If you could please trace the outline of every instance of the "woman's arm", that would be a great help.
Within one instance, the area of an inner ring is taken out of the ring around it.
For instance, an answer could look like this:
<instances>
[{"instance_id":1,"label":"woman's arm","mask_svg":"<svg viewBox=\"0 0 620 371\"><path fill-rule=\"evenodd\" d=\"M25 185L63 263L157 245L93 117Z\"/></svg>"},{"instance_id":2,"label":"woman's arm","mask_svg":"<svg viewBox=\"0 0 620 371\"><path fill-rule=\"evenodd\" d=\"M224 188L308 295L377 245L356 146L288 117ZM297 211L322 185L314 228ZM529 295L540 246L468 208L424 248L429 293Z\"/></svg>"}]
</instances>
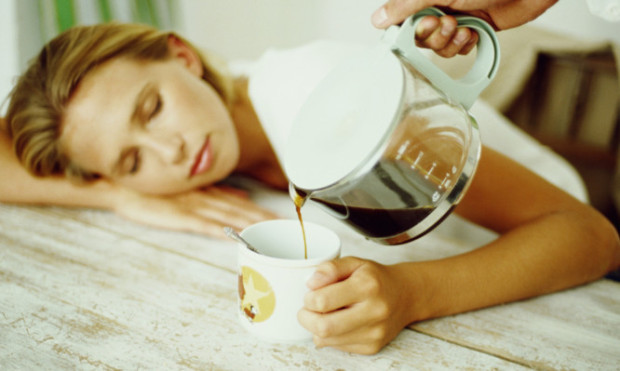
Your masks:
<instances>
[{"instance_id":1,"label":"woman's arm","mask_svg":"<svg viewBox=\"0 0 620 371\"><path fill-rule=\"evenodd\" d=\"M114 211L121 216L139 223L161 228L194 232L224 238L222 227L228 225L240 229L255 222L276 217L273 213L258 206L239 191L224 187L213 186L203 190L165 197L144 195L106 181L97 181L87 185L76 185L61 177L53 177L41 178L32 176L21 165L11 149L11 142L0 121L0 202L20 204L54 205L103 209Z\"/></svg>"},{"instance_id":2,"label":"woman's arm","mask_svg":"<svg viewBox=\"0 0 620 371\"><path fill-rule=\"evenodd\" d=\"M78 186L61 177L37 178L28 173L18 160L12 150L11 141L6 131L0 130L0 202L25 204L58 205L81 207L91 207L105 209L113 209L116 202L115 197L119 189L110 183L101 181L85 186Z\"/></svg>"},{"instance_id":3,"label":"woman's arm","mask_svg":"<svg viewBox=\"0 0 620 371\"><path fill-rule=\"evenodd\" d=\"M421 314L421 319L441 316L544 294L581 284L601 277L608 272L620 267L620 244L616 229L599 212L556 188L528 170L491 149L484 149L479 169L470 189L457 209L458 213L476 223L491 229L501 234L499 238L487 245L463 255L426 264L420 273L428 275L424 280L432 284L437 295L430 305ZM435 275L441 275L447 281L436 284Z\"/></svg>"},{"instance_id":4,"label":"woman's arm","mask_svg":"<svg viewBox=\"0 0 620 371\"><path fill-rule=\"evenodd\" d=\"M456 211L474 222L499 232L501 236L491 243L468 253L436 261L412 262L388 266L354 258L346 258L320 266L314 279L308 282L312 290L306 297L305 308L299 314L300 322L315 334L315 343L320 346L332 346L342 350L363 353L373 353L378 351L410 323L536 296L581 284L598 278L620 266L620 243L615 228L597 211L573 198L515 162L492 150L484 148L477 172L470 188Z\"/></svg>"}]
</instances>

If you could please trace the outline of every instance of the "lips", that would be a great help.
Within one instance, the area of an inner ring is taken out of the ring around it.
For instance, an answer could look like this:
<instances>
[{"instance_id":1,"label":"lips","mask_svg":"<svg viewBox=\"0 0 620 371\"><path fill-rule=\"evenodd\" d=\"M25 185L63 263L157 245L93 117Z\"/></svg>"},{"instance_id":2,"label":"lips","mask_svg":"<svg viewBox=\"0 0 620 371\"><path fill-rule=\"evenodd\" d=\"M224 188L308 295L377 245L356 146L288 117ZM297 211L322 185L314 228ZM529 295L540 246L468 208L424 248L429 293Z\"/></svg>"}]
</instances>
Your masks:
<instances>
[{"instance_id":1,"label":"lips","mask_svg":"<svg viewBox=\"0 0 620 371\"><path fill-rule=\"evenodd\" d=\"M190 177L193 176L204 173L204 172L208 171L212 164L213 157L211 148L210 143L210 139L211 138L207 137L202 147L196 156L194 164L191 169L190 173Z\"/></svg>"}]
</instances>

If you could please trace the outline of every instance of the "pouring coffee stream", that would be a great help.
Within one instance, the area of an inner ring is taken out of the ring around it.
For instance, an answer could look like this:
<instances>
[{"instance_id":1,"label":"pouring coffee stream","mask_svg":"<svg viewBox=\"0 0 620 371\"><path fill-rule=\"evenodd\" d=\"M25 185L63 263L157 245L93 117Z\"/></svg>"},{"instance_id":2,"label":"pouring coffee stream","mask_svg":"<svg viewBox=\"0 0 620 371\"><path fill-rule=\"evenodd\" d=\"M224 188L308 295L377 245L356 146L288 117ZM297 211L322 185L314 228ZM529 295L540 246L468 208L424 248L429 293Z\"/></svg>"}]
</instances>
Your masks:
<instances>
[{"instance_id":1,"label":"pouring coffee stream","mask_svg":"<svg viewBox=\"0 0 620 371\"><path fill-rule=\"evenodd\" d=\"M472 28L479 34L476 61L469 72L460 80L453 80L418 50L414 42L417 23L426 15L444 15L440 10L430 7L406 20L401 26L393 26L386 31L383 44L344 61L327 75L317 86L303 105L293 123L284 160L284 168L290 181L289 192L301 219L301 208L309 199L369 239L386 244L400 244L422 236L441 222L460 200L469 185L478 161L481 147L477 124L467 110L495 75L499 61L499 48L493 29L482 20L471 17L456 17L460 26Z\"/></svg>"},{"instance_id":2,"label":"pouring coffee stream","mask_svg":"<svg viewBox=\"0 0 620 371\"><path fill-rule=\"evenodd\" d=\"M304 248L304 259L308 259L308 250L306 234L302 216L301 211L302 206L305 202L305 198L298 193L292 198L296 208L296 212L300 223L303 240ZM290 193L290 186L289 191Z\"/></svg>"}]
</instances>

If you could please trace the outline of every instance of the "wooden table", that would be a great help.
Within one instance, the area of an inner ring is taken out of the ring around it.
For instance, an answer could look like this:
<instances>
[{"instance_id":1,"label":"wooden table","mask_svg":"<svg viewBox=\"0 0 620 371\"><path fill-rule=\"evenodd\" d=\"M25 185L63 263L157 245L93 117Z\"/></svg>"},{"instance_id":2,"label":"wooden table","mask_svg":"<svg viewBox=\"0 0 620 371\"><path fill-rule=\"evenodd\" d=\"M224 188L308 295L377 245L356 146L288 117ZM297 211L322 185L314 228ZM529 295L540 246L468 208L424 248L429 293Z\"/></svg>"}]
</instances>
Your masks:
<instances>
[{"instance_id":1,"label":"wooden table","mask_svg":"<svg viewBox=\"0 0 620 371\"><path fill-rule=\"evenodd\" d=\"M488 369L620 370L620 283L605 279L577 288L538 298L416 324L405 330L390 344L375 356L364 356L345 353L331 349L315 349L312 344L266 344L248 336L237 322L236 303L236 245L232 242L215 240L197 235L152 229L131 223L107 212L58 208L0 205L0 370L72 369L133 370L177 370L307 369L311 370ZM303 210L306 218L334 228L342 238L344 254L352 254L390 263L407 259L427 259L461 253L473 247L471 242L463 242L461 220L451 221L423 239L403 246L387 247L367 242L327 215L310 207ZM294 209L286 195L259 189L252 194L259 202L289 218L294 218Z\"/></svg>"}]
</instances>

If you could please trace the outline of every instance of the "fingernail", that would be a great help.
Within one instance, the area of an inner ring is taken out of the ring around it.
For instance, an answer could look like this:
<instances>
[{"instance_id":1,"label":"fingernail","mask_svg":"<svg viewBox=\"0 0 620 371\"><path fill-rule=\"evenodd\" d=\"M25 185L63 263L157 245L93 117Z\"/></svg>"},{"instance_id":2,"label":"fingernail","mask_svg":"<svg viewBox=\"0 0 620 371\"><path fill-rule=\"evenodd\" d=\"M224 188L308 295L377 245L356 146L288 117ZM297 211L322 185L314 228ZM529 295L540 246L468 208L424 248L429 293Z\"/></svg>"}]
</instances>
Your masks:
<instances>
[{"instance_id":1,"label":"fingernail","mask_svg":"<svg viewBox=\"0 0 620 371\"><path fill-rule=\"evenodd\" d=\"M458 30L457 33L453 39L453 43L459 46L463 45L468 39L468 35L466 31L464 30Z\"/></svg>"},{"instance_id":2,"label":"fingernail","mask_svg":"<svg viewBox=\"0 0 620 371\"><path fill-rule=\"evenodd\" d=\"M384 7L382 7L378 9L372 14L371 21L375 27L383 27L387 25L387 21L388 19L386 11Z\"/></svg>"},{"instance_id":3,"label":"fingernail","mask_svg":"<svg viewBox=\"0 0 620 371\"><path fill-rule=\"evenodd\" d=\"M316 272L307 280L306 284L308 287L312 289L324 286L325 284L329 282L329 277L323 273L321 272Z\"/></svg>"},{"instance_id":4,"label":"fingernail","mask_svg":"<svg viewBox=\"0 0 620 371\"><path fill-rule=\"evenodd\" d=\"M476 45L478 41L477 35L471 35L473 36L469 38L467 42L467 43L468 48L469 46Z\"/></svg>"},{"instance_id":5,"label":"fingernail","mask_svg":"<svg viewBox=\"0 0 620 371\"><path fill-rule=\"evenodd\" d=\"M416 29L416 36L423 37L429 29L436 27L436 21L429 17L425 17L418 23L418 27Z\"/></svg>"},{"instance_id":6,"label":"fingernail","mask_svg":"<svg viewBox=\"0 0 620 371\"><path fill-rule=\"evenodd\" d=\"M455 26L451 23L442 23L440 33L444 36L449 36L454 32L455 28Z\"/></svg>"}]
</instances>

